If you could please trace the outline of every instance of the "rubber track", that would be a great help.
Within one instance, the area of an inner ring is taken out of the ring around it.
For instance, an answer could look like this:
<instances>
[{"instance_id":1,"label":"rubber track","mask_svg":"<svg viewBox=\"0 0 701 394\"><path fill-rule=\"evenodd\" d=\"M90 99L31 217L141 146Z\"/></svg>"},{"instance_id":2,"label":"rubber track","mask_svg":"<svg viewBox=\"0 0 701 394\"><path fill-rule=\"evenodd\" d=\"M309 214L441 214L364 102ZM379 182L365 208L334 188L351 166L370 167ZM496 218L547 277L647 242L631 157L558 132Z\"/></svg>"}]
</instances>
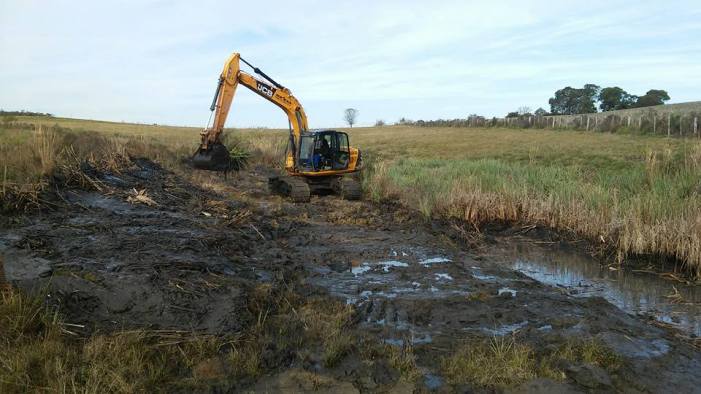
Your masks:
<instances>
[{"instance_id":1,"label":"rubber track","mask_svg":"<svg viewBox=\"0 0 701 394\"><path fill-rule=\"evenodd\" d=\"M350 200L357 200L361 199L362 195L362 191L360 183L356 180L352 178L344 178L340 180L341 191L341 195L343 199Z\"/></svg>"}]
</instances>

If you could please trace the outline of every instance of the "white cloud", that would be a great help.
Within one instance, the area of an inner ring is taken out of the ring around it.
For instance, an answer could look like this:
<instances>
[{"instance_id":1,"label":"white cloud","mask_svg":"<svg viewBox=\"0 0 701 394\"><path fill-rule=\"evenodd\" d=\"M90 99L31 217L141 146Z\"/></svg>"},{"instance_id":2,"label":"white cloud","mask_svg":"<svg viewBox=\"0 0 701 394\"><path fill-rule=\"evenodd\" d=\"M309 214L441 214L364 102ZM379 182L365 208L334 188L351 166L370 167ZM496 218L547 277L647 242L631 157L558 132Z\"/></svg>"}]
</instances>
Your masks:
<instances>
[{"instance_id":1,"label":"white cloud","mask_svg":"<svg viewBox=\"0 0 701 394\"><path fill-rule=\"evenodd\" d=\"M698 99L701 46L696 38L701 34L701 4L689 1L673 4L612 2L608 1L551 3L546 1L465 2L461 1L344 1L252 2L126 1L5 1L0 8L0 107L47 111L63 115L119 120L199 125L205 122L218 71L228 54L235 50L291 89L306 107L312 126L339 126L343 107L359 107L363 124L371 124L376 119L456 117L475 112L498 116L521 105L544 106L553 91L565 85L580 85L587 82L618 85L636 94L650 88L667 88L673 99ZM237 93L229 124L241 126L259 125L286 126L285 117L274 107L242 89Z\"/></svg>"}]
</instances>

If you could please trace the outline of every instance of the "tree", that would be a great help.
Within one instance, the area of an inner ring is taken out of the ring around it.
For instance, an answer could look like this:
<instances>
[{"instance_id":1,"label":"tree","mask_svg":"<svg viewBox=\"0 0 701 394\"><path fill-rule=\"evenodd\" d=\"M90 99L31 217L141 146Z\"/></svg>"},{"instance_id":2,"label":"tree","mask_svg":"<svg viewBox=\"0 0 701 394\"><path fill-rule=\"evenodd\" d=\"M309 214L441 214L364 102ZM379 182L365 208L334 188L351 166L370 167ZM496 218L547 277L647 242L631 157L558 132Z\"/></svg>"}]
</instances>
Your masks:
<instances>
[{"instance_id":1,"label":"tree","mask_svg":"<svg viewBox=\"0 0 701 394\"><path fill-rule=\"evenodd\" d=\"M506 118L517 118L519 117L519 113L515 111L511 111L513 112L509 112L506 116Z\"/></svg>"},{"instance_id":2,"label":"tree","mask_svg":"<svg viewBox=\"0 0 701 394\"><path fill-rule=\"evenodd\" d=\"M519 116L529 116L531 112L531 108L527 106L522 106L518 108L517 112Z\"/></svg>"},{"instance_id":3,"label":"tree","mask_svg":"<svg viewBox=\"0 0 701 394\"><path fill-rule=\"evenodd\" d=\"M386 122L384 120L380 119L377 119L375 123L375 127L380 127L385 126Z\"/></svg>"},{"instance_id":4,"label":"tree","mask_svg":"<svg viewBox=\"0 0 701 394\"><path fill-rule=\"evenodd\" d=\"M600 104L599 108L603 111L607 111L625 109L633 107L638 100L637 96L629 94L626 91L619 87L606 87L601 90L598 97Z\"/></svg>"},{"instance_id":5,"label":"tree","mask_svg":"<svg viewBox=\"0 0 701 394\"><path fill-rule=\"evenodd\" d=\"M356 122L359 111L357 109L351 108L347 108L344 112L344 119L347 124L352 128L353 126Z\"/></svg>"},{"instance_id":6,"label":"tree","mask_svg":"<svg viewBox=\"0 0 701 394\"><path fill-rule=\"evenodd\" d=\"M541 107L539 107L534 113L535 115L540 117L541 116L547 116L548 114L548 112L544 109Z\"/></svg>"},{"instance_id":7,"label":"tree","mask_svg":"<svg viewBox=\"0 0 701 394\"><path fill-rule=\"evenodd\" d=\"M579 89L570 87L566 87L555 92L555 96L549 99L552 114L576 114L593 113L597 112L595 102L599 92L599 86L592 84L585 84L583 88Z\"/></svg>"},{"instance_id":8,"label":"tree","mask_svg":"<svg viewBox=\"0 0 701 394\"><path fill-rule=\"evenodd\" d=\"M644 95L638 98L637 102L635 103L635 107L643 107L659 105L663 105L666 101L670 100L670 96L668 94L665 90L659 90L651 89Z\"/></svg>"}]
</instances>

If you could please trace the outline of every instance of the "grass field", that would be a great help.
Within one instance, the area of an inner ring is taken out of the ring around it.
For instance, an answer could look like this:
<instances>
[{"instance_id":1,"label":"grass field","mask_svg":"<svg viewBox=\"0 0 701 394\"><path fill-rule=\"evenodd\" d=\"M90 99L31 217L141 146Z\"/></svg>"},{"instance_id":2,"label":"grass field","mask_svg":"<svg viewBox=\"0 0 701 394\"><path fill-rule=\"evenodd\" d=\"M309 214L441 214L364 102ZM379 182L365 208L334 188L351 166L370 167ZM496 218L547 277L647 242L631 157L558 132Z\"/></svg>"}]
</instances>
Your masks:
<instances>
[{"instance_id":1,"label":"grass field","mask_svg":"<svg viewBox=\"0 0 701 394\"><path fill-rule=\"evenodd\" d=\"M494 129L421 129L394 127L379 130L371 129L353 131L353 142L367 149L376 160L365 187L372 198L399 197L428 216L436 215L461 219L479 226L492 221L501 221L541 225L573 233L601 244L603 249L615 251L620 259L632 254L672 256L685 263L694 276L701 274L701 246L699 239L701 228L700 195L701 143L694 141L669 139L651 136L633 136L566 131Z\"/></svg>"},{"instance_id":2,"label":"grass field","mask_svg":"<svg viewBox=\"0 0 701 394\"><path fill-rule=\"evenodd\" d=\"M544 130L433 128L392 126L376 128L357 128L349 130L352 145L360 147L368 164L363 177L367 196L375 200L398 199L429 217L456 218L478 226L494 221L545 226L593 241L606 251L614 252L620 261L633 254L657 257L660 262L670 257L680 261L692 276L701 277L701 143L697 141L648 136ZM90 147L80 141L81 131L94 131L108 141L94 146L114 145L149 156L173 167L196 147L199 129L193 128L140 125L55 118L23 117L14 122L40 126L41 131L16 129L12 126L0 126L0 169L3 196L33 188L45 181L65 155L65 146L74 145L79 157L90 156ZM233 133L265 164L279 163L284 149L285 130L237 130ZM69 130L55 131L54 124Z\"/></svg>"}]
</instances>

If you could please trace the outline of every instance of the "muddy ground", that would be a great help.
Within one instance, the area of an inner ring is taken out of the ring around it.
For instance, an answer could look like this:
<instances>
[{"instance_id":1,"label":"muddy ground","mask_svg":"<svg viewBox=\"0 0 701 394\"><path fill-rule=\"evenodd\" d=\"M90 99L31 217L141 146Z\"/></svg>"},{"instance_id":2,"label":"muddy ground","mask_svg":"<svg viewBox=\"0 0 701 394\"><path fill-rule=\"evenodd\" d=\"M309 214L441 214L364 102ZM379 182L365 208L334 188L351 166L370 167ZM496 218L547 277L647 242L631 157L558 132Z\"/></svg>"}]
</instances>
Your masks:
<instances>
[{"instance_id":1,"label":"muddy ground","mask_svg":"<svg viewBox=\"0 0 701 394\"><path fill-rule=\"evenodd\" d=\"M269 365L262 378L237 389L259 391L301 391L319 389L338 392L491 391L474 385L453 385L441 375L440 361L467 338L515 336L539 350L554 347L570 339L597 338L623 358L623 366L614 373L587 365L567 365L564 380L537 379L515 389L521 392L699 392L701 385L701 353L672 330L627 314L599 297L574 297L561 289L542 284L504 265L509 235L475 237L460 227L440 222L426 222L416 213L396 205L341 200L334 196L314 196L308 204L295 204L267 193L267 177L273 171L259 166L224 179L206 174L178 175L140 158L118 173L94 174L100 190L58 187L49 208L25 216L5 217L0 225L0 251L4 256L9 278L18 286L29 290L48 285L50 302L83 334L135 328L186 330L222 335L246 329L254 318L246 307L252 288L261 283L277 284L292 281L304 292L340 300L355 307L353 332L368 334L375 341L398 347L413 346L421 377L410 383L385 362L363 360L351 353L330 369L317 362L292 357ZM313 385L304 374L317 376Z\"/></svg>"}]
</instances>

